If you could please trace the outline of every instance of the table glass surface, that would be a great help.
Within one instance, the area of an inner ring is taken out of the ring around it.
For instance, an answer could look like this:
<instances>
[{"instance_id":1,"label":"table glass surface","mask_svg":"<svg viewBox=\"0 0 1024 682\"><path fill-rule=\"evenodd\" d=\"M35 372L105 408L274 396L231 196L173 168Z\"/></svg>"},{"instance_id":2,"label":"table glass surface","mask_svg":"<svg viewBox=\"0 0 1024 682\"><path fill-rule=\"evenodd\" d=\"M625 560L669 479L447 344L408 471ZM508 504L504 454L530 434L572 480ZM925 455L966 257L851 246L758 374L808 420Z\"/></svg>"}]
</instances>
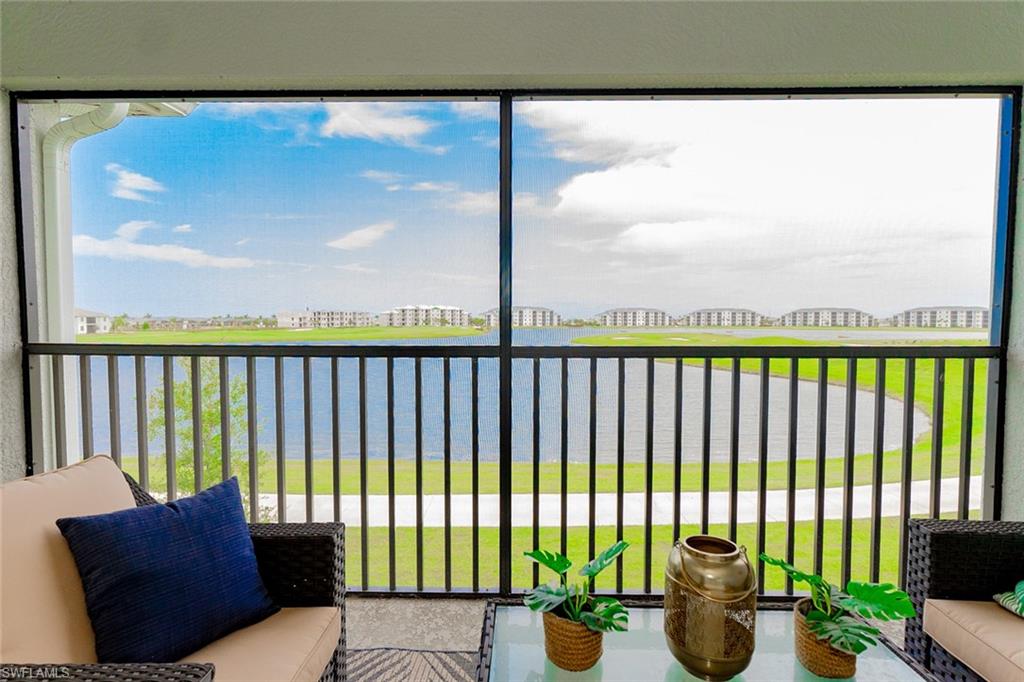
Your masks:
<instances>
[{"instance_id":1,"label":"table glass surface","mask_svg":"<svg viewBox=\"0 0 1024 682\"><path fill-rule=\"evenodd\" d=\"M663 609L631 607L629 632L605 634L603 658L590 670L577 673L560 670L545 657L542 616L524 607L498 605L496 609L489 680L493 682L557 680L575 681L607 680L668 682L699 679L686 672L668 650L663 630ZM756 644L754 656L748 668L734 680L750 682L771 681L803 681L824 679L810 673L796 660L793 645L793 624L791 611L758 610L756 621ZM921 677L886 646L881 643L858 656L856 680L876 682L920 681Z\"/></svg>"}]
</instances>

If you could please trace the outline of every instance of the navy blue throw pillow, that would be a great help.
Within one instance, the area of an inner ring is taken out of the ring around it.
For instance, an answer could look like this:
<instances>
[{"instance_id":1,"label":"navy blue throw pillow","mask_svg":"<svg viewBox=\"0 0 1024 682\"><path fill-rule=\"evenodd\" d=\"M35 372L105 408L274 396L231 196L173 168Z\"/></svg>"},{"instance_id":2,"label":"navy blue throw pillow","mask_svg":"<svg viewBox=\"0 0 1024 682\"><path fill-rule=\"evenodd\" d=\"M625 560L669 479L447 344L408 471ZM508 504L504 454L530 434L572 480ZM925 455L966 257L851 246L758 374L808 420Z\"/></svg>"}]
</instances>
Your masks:
<instances>
[{"instance_id":1,"label":"navy blue throw pillow","mask_svg":"<svg viewBox=\"0 0 1024 682\"><path fill-rule=\"evenodd\" d=\"M277 611L259 575L252 541L245 521L237 479L233 478L190 497L165 504L155 504L98 515L58 519L56 523L71 549L83 584L87 608L95 636L97 660L102 663L173 662L238 629L260 621Z\"/></svg>"}]
</instances>

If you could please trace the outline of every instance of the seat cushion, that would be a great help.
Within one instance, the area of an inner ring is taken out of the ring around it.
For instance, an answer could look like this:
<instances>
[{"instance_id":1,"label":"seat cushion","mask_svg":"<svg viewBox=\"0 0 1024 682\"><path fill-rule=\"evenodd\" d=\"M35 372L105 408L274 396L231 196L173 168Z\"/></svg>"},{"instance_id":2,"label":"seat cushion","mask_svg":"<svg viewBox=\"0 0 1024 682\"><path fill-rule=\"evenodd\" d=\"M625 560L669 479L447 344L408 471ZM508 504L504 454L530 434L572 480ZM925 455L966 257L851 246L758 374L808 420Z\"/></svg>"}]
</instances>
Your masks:
<instances>
[{"instance_id":1,"label":"seat cushion","mask_svg":"<svg viewBox=\"0 0 1024 682\"><path fill-rule=\"evenodd\" d=\"M183 658L180 662L195 662L214 663L216 682L316 682L333 655L341 635L341 610L335 607L307 607L303 608L284 608L264 621L234 632Z\"/></svg>"},{"instance_id":2,"label":"seat cushion","mask_svg":"<svg viewBox=\"0 0 1024 682\"><path fill-rule=\"evenodd\" d=\"M188 497L165 504L153 504L104 514L57 519L57 524L71 548L85 591L87 609L94 632L97 659L102 663L171 662L240 628L256 623L277 611L260 576L236 477Z\"/></svg>"},{"instance_id":3,"label":"seat cushion","mask_svg":"<svg viewBox=\"0 0 1024 682\"><path fill-rule=\"evenodd\" d=\"M71 552L54 522L60 517L103 513L135 507L131 491L116 464L109 457L97 456L85 461L47 473L0 485L0 662L37 662L41 661L88 663L96 661L93 634L88 616L81 582Z\"/></svg>"},{"instance_id":4,"label":"seat cushion","mask_svg":"<svg viewBox=\"0 0 1024 682\"><path fill-rule=\"evenodd\" d=\"M1024 682L1024 621L991 601L973 601L929 599L925 602L923 618L923 630L946 650L985 679L1002 682Z\"/></svg>"}]
</instances>

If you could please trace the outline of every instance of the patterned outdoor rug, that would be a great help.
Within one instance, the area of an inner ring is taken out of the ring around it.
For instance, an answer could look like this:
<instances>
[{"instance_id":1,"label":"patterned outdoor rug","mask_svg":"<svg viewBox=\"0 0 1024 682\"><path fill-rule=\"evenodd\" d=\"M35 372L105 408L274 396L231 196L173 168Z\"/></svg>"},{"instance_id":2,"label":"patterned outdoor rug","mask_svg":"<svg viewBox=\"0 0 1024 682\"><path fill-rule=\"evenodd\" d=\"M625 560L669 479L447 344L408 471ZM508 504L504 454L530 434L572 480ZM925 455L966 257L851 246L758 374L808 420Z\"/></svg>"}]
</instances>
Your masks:
<instances>
[{"instance_id":1,"label":"patterned outdoor rug","mask_svg":"<svg viewBox=\"0 0 1024 682\"><path fill-rule=\"evenodd\" d=\"M393 680L397 682L471 682L476 679L477 651L427 651L387 648L368 649L350 650L347 658L348 678L354 682L374 681L389 682Z\"/></svg>"}]
</instances>

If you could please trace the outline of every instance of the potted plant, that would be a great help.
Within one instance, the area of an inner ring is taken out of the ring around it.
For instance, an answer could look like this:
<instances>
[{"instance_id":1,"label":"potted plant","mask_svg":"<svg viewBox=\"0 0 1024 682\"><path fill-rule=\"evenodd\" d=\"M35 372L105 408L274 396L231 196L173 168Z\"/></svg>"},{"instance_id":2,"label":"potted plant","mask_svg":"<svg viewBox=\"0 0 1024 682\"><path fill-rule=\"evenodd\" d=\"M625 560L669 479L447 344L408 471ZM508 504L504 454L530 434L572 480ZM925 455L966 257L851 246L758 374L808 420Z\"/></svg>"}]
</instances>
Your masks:
<instances>
[{"instance_id":1,"label":"potted plant","mask_svg":"<svg viewBox=\"0 0 1024 682\"><path fill-rule=\"evenodd\" d=\"M780 568L796 582L807 584L811 595L797 601L794 606L795 644L797 656L803 666L820 677L833 678L853 677L856 670L856 656L877 643L878 630L857 617L870 618L886 621L903 619L915 616L915 611L908 595L891 584L849 581L844 592L818 575L805 573L784 561L762 553L759 558L766 563Z\"/></svg>"},{"instance_id":2,"label":"potted plant","mask_svg":"<svg viewBox=\"0 0 1024 682\"><path fill-rule=\"evenodd\" d=\"M543 612L546 654L555 665L566 670L579 671L591 668L601 658L603 633L610 631L625 631L628 627L628 612L618 600L608 597L595 597L590 592L592 580L629 546L627 542L619 541L582 567L578 574L585 579L570 585L566 576L573 563L561 554L538 549L523 555L557 573L558 583L541 584L524 595L524 602L531 610Z\"/></svg>"}]
</instances>

